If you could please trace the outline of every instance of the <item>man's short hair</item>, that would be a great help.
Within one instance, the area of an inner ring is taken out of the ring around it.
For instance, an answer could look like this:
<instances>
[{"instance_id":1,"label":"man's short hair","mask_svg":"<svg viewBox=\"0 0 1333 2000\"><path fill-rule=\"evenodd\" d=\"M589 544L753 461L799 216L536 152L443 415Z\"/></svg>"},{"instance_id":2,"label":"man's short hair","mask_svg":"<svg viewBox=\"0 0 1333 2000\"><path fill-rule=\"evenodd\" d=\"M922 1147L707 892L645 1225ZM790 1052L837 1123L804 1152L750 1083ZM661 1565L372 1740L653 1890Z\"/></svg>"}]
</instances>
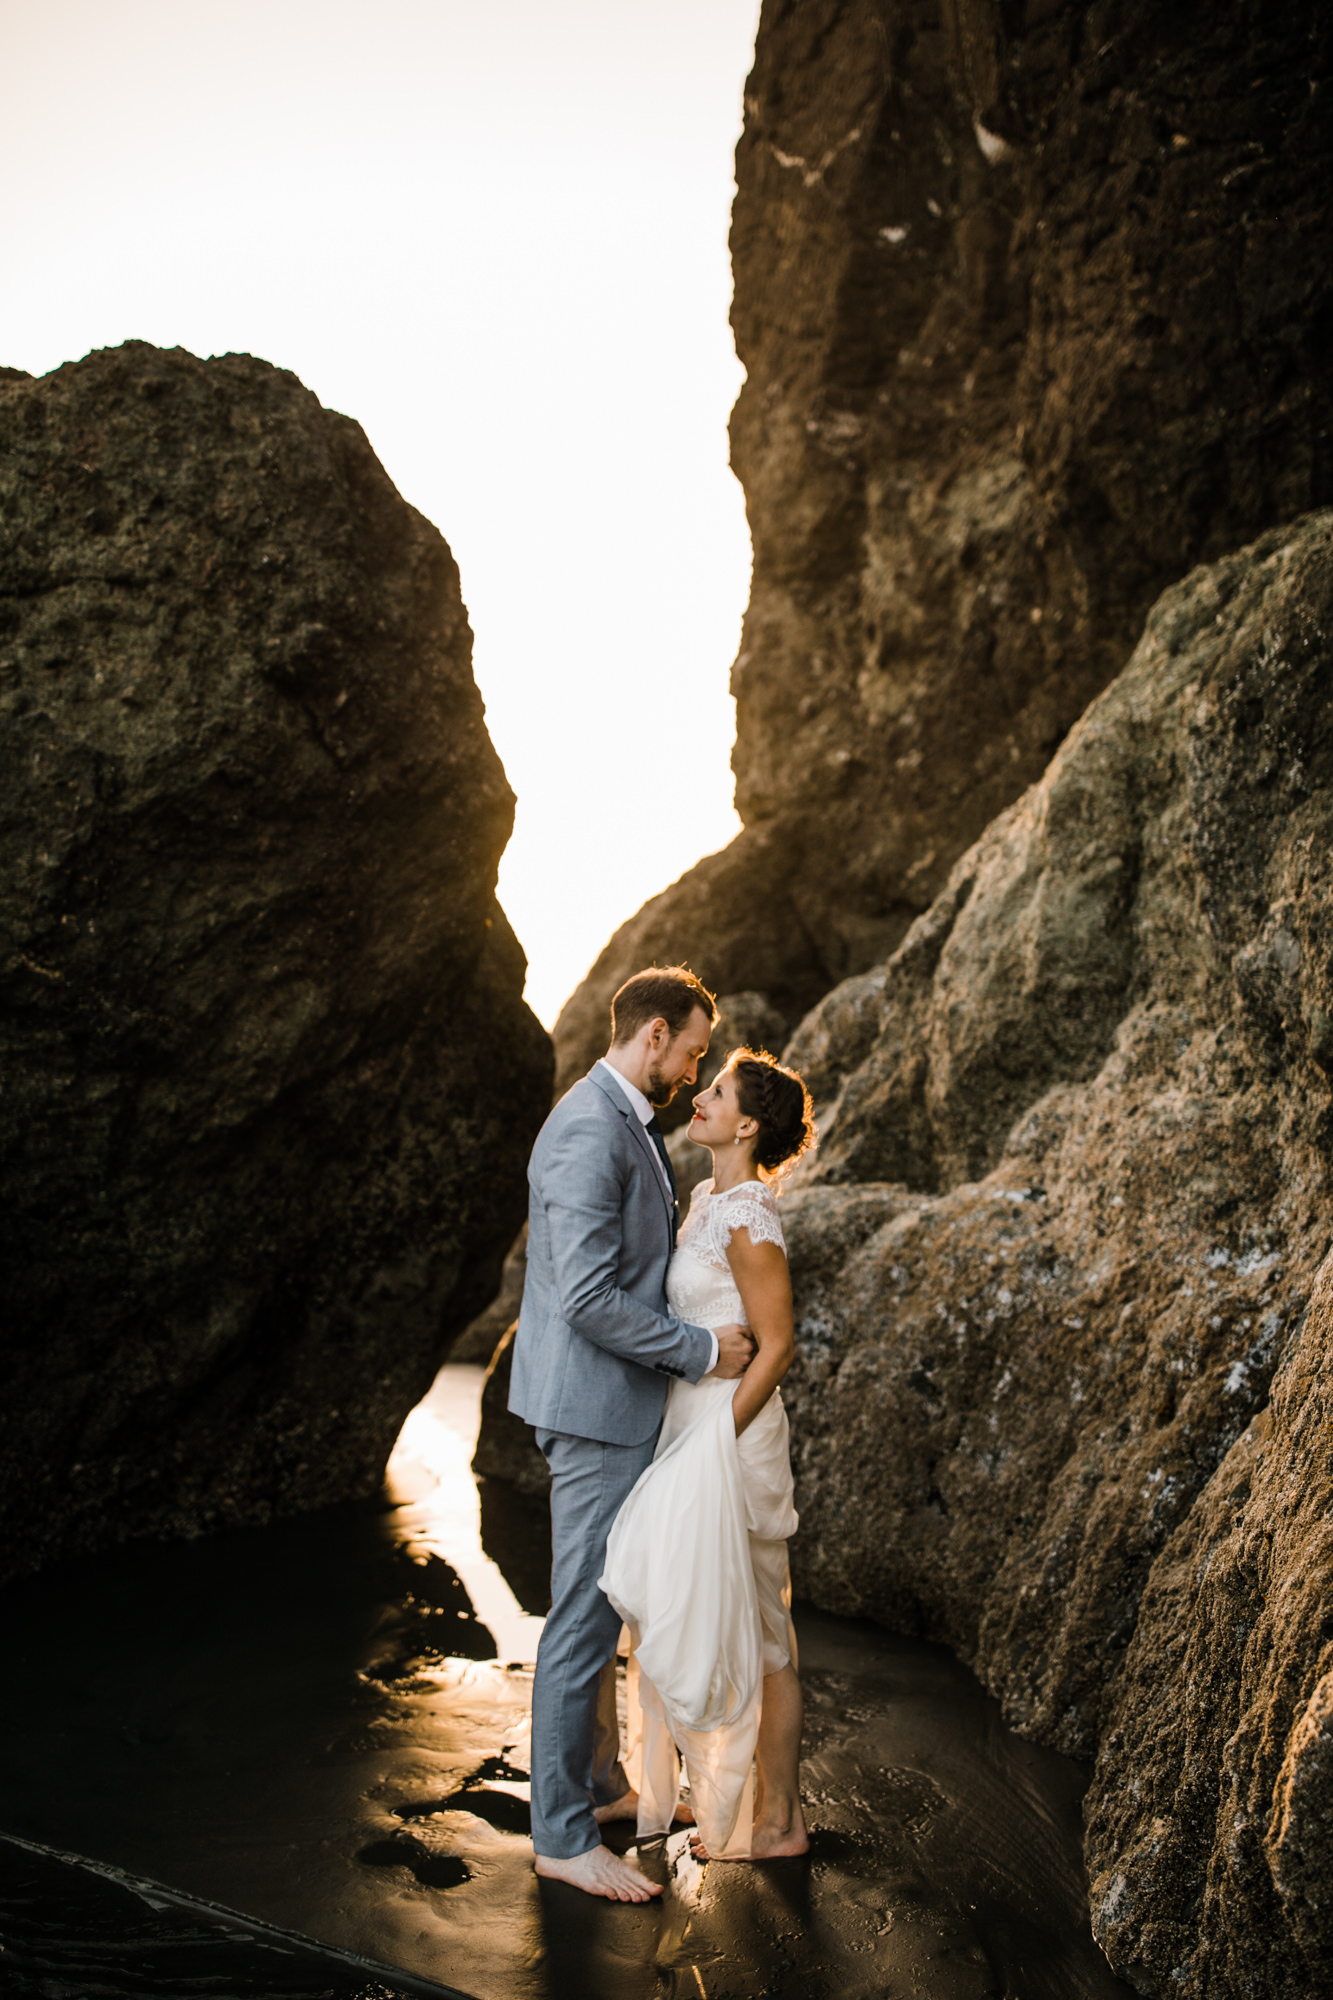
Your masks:
<instances>
[{"instance_id":1,"label":"man's short hair","mask_svg":"<svg viewBox=\"0 0 1333 2000\"><path fill-rule=\"evenodd\" d=\"M613 1045L626 1045L645 1025L660 1017L666 1021L673 1037L686 1027L696 1009L705 1012L711 1028L718 1016L714 997L691 970L684 966L650 967L635 974L615 993L611 1003Z\"/></svg>"}]
</instances>

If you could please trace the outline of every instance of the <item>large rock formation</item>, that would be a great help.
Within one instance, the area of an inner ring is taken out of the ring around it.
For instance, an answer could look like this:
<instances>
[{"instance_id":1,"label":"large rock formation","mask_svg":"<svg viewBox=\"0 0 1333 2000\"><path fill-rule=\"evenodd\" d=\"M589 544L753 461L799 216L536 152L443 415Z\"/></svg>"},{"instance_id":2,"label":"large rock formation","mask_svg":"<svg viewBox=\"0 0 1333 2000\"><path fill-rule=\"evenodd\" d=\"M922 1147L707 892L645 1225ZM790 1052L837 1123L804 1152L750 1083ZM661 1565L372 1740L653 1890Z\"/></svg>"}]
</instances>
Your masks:
<instances>
[{"instance_id":1,"label":"large rock formation","mask_svg":"<svg viewBox=\"0 0 1333 2000\"><path fill-rule=\"evenodd\" d=\"M523 1211L525 1151L550 1099L550 1044L522 1002L523 959L493 895L513 800L485 731L456 566L439 534L397 495L356 424L323 409L294 377L243 355L206 362L131 342L35 382L9 371L0 385L0 706L4 711L0 1148L4 1383L0 1393L0 1575L128 1532L193 1530L367 1491L453 1333L486 1302Z\"/></svg>"},{"instance_id":2,"label":"large rock formation","mask_svg":"<svg viewBox=\"0 0 1333 2000\"><path fill-rule=\"evenodd\" d=\"M885 966L829 995L788 1048L823 1098L823 1149L785 1201L797 1293L799 1357L787 1383L802 1525L792 1548L798 1593L946 1641L971 1663L1021 1730L1098 1763L1088 1818L1094 1928L1139 1991L1210 2000L1326 1991L1333 1945L1333 1533L1333 1258L1333 543L1333 516L1325 512L1192 575L1157 604L1131 663L1075 728L1040 782L992 824Z\"/></svg>"},{"instance_id":3,"label":"large rock formation","mask_svg":"<svg viewBox=\"0 0 1333 2000\"><path fill-rule=\"evenodd\" d=\"M1088 1821L1094 1923L1106 1949L1144 1991L1229 1995L1320 1995L1333 1987L1333 1370L1333 1259L1330 1255L1316 1279L1304 1325L1283 1356L1270 1402L1238 1440L1153 1568L1122 1675L1111 1695Z\"/></svg>"},{"instance_id":4,"label":"large rock formation","mask_svg":"<svg viewBox=\"0 0 1333 2000\"><path fill-rule=\"evenodd\" d=\"M596 1054L610 991L641 962L687 957L717 991L762 989L791 1025L835 982L881 961L935 896L956 857L1041 771L1075 719L1124 662L1154 598L1188 569L1333 496L1331 289L1327 244L1332 132L1325 108L1333 24L1310 0L1282 8L1118 0L1004 8L995 0L765 0L737 158L733 325L747 380L732 421L733 463L746 492L755 556L752 594L735 671L737 803L746 832L640 911L610 942L555 1031L562 1082Z\"/></svg>"}]
</instances>

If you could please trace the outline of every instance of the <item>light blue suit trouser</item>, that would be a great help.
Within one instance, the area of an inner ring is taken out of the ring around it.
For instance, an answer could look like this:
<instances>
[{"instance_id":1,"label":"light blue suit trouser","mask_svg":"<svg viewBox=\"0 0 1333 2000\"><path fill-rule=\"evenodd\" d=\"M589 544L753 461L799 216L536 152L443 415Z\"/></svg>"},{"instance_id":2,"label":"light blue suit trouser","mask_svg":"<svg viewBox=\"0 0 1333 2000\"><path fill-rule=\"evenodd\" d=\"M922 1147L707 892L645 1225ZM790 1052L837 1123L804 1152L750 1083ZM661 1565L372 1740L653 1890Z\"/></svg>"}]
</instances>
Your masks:
<instances>
[{"instance_id":1,"label":"light blue suit trouser","mask_svg":"<svg viewBox=\"0 0 1333 2000\"><path fill-rule=\"evenodd\" d=\"M597 1584L604 1567L607 1536L621 1505L654 1454L656 1435L639 1445L623 1446L540 1430L536 1439L552 1470L552 1604L539 1645L533 1689L531 1787L534 1852L549 1858L570 1858L599 1845L601 1836L592 1809L622 1796L629 1787L620 1762L615 1700L614 1650L622 1622Z\"/></svg>"}]
</instances>

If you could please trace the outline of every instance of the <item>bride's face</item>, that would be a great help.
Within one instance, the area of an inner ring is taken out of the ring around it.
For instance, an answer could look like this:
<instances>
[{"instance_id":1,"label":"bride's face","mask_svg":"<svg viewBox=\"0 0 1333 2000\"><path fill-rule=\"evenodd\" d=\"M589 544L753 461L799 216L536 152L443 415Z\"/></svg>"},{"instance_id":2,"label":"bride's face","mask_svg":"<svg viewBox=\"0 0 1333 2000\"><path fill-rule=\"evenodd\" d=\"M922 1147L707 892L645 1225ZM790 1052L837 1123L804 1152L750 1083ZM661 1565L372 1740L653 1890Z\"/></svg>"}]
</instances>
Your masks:
<instances>
[{"instance_id":1,"label":"bride's face","mask_svg":"<svg viewBox=\"0 0 1333 2000\"><path fill-rule=\"evenodd\" d=\"M724 1068L713 1083L694 1098L695 1114L688 1128L688 1136L693 1142L709 1148L728 1146L754 1136L757 1130L756 1121L743 1112L739 1103L735 1073L729 1068Z\"/></svg>"}]
</instances>

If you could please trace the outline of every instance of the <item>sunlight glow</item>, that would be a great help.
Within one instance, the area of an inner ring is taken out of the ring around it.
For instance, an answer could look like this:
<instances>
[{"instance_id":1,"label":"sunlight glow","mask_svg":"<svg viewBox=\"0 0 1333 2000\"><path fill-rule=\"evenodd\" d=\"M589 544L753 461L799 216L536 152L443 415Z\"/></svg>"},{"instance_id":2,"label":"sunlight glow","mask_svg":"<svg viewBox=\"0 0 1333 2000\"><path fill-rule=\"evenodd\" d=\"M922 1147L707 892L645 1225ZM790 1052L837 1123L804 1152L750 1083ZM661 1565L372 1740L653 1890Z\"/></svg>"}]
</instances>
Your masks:
<instances>
[{"instance_id":1,"label":"sunlight glow","mask_svg":"<svg viewBox=\"0 0 1333 2000\"><path fill-rule=\"evenodd\" d=\"M480 1496L470 1467L480 1423L480 1400L484 1369L450 1364L442 1369L428 1394L407 1417L385 1471L388 1496L404 1510L412 1549L444 1560L462 1581L477 1615L495 1637L498 1660L508 1663L534 1662L544 1619L524 1613L497 1564L485 1553L481 1538Z\"/></svg>"}]
</instances>

